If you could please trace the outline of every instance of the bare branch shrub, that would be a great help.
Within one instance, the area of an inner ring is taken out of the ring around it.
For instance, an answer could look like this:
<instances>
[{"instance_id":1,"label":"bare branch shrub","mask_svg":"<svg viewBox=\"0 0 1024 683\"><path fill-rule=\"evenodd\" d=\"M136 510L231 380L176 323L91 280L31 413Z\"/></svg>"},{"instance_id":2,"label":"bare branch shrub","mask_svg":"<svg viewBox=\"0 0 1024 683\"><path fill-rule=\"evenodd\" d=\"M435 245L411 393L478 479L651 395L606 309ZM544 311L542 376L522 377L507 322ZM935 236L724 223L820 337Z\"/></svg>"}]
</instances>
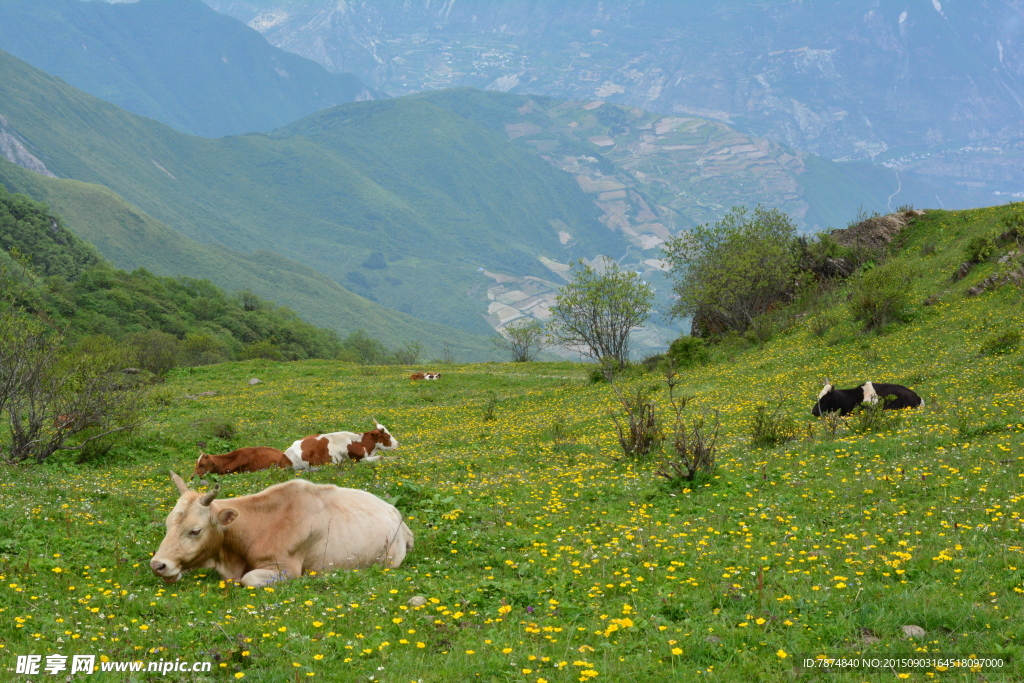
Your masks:
<instances>
[{"instance_id":1,"label":"bare branch shrub","mask_svg":"<svg viewBox=\"0 0 1024 683\"><path fill-rule=\"evenodd\" d=\"M625 395L614 382L610 382L626 414L624 420L614 413L611 414L616 426L620 445L626 458L637 460L645 459L661 444L661 436L656 422L655 405L641 388L637 390L635 397Z\"/></svg>"},{"instance_id":2,"label":"bare branch shrub","mask_svg":"<svg viewBox=\"0 0 1024 683\"><path fill-rule=\"evenodd\" d=\"M820 419L824 432L832 441L836 438L838 431L842 428L845 423L845 419L841 416L839 410L834 411L822 412Z\"/></svg>"},{"instance_id":3,"label":"bare branch shrub","mask_svg":"<svg viewBox=\"0 0 1024 683\"><path fill-rule=\"evenodd\" d=\"M862 433L871 433L887 431L897 429L902 425L903 419L902 411L886 409L885 405L891 401L893 397L880 397L879 401L873 404L867 403L861 405L861 410L857 411L851 430Z\"/></svg>"},{"instance_id":4,"label":"bare branch shrub","mask_svg":"<svg viewBox=\"0 0 1024 683\"><path fill-rule=\"evenodd\" d=\"M669 400L673 410L674 421L671 435L668 440L668 448L656 470L656 474L668 480L672 484L680 484L684 482L693 482L699 474L712 475L716 468L715 456L717 440L721 424L718 410L705 410L699 415L688 420L684 415L684 410L689 402L689 397L675 398L674 389L678 379L674 366L671 363L666 373L666 379L669 389Z\"/></svg>"},{"instance_id":5,"label":"bare branch shrub","mask_svg":"<svg viewBox=\"0 0 1024 683\"><path fill-rule=\"evenodd\" d=\"M146 388L137 375L122 372L133 356L107 338L91 338L69 348L63 334L17 308L8 301L1 304L0 315L0 410L8 425L6 442L0 442L0 460L11 463L33 460L40 463L59 450L83 451L105 437L130 430L142 422L141 413Z\"/></svg>"},{"instance_id":6,"label":"bare branch shrub","mask_svg":"<svg viewBox=\"0 0 1024 683\"><path fill-rule=\"evenodd\" d=\"M751 445L755 447L770 447L793 441L797 436L798 429L792 418L783 414L783 408L787 399L787 396L779 396L773 404L762 404L756 407L751 429Z\"/></svg>"}]
</instances>

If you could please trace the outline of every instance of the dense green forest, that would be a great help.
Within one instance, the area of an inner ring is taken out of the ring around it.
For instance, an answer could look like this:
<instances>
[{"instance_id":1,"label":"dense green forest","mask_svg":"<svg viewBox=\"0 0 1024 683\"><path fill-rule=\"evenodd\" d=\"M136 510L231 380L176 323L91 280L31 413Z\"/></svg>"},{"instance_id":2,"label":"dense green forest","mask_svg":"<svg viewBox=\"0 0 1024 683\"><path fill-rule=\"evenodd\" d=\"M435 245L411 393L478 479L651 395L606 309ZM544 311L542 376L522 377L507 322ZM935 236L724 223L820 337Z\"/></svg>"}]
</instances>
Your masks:
<instances>
[{"instance_id":1,"label":"dense green forest","mask_svg":"<svg viewBox=\"0 0 1024 683\"><path fill-rule=\"evenodd\" d=\"M90 335L103 335L130 343L141 350L143 362L152 362L154 371L178 364L196 365L241 358L261 357L278 360L351 357L336 332L306 323L293 311L244 291L231 296L207 280L184 277L157 276L142 268L129 273L113 267L86 243L65 228L60 218L49 211L48 207L25 196L9 193L0 186L0 245L8 256L4 269L11 275L20 274L19 304L67 331L72 339Z\"/></svg>"}]
</instances>

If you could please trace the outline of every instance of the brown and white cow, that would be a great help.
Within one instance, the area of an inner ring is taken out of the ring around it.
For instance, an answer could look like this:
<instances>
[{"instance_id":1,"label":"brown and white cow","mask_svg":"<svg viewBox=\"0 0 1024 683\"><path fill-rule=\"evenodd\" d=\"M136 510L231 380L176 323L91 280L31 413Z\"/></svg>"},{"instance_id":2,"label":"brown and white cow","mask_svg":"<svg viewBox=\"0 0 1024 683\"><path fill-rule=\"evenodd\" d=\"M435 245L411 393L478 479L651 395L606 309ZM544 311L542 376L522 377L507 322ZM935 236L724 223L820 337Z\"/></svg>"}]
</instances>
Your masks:
<instances>
[{"instance_id":1,"label":"brown and white cow","mask_svg":"<svg viewBox=\"0 0 1024 683\"><path fill-rule=\"evenodd\" d=\"M295 441L284 453L296 470L302 470L331 463L339 464L346 459L372 461L379 460L381 456L374 454L378 451L394 450L399 444L383 425L375 421L375 429L365 433L341 432L311 435Z\"/></svg>"},{"instance_id":2,"label":"brown and white cow","mask_svg":"<svg viewBox=\"0 0 1024 683\"><path fill-rule=\"evenodd\" d=\"M206 454L201 452L192 476L197 477L210 473L221 474L253 472L276 467L281 468L292 467L291 462L282 451L269 447L247 447L238 449L226 454Z\"/></svg>"},{"instance_id":3,"label":"brown and white cow","mask_svg":"<svg viewBox=\"0 0 1024 683\"><path fill-rule=\"evenodd\" d=\"M171 472L171 478L180 494L176 505L166 519L166 534L150 563L152 571L166 583L175 583L188 569L213 568L226 580L234 580L251 587L299 576L303 573L368 567L377 564L390 568L398 568L414 544L412 534L396 508L368 492L329 485L317 485L300 478L272 486L258 493L225 500L215 500L219 489L215 488L205 494L191 491L177 474Z\"/></svg>"},{"instance_id":4,"label":"brown and white cow","mask_svg":"<svg viewBox=\"0 0 1024 683\"><path fill-rule=\"evenodd\" d=\"M415 372L410 377L411 380L436 380L440 379L441 373L437 372Z\"/></svg>"}]
</instances>

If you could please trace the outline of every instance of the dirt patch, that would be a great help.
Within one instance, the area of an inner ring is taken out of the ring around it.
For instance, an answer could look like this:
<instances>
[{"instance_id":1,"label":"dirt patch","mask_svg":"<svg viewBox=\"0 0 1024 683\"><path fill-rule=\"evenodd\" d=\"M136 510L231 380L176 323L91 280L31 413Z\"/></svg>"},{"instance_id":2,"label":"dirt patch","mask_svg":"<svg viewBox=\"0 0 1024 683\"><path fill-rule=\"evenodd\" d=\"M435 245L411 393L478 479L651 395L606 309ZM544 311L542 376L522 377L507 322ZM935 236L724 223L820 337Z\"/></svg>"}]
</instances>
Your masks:
<instances>
[{"instance_id":1,"label":"dirt patch","mask_svg":"<svg viewBox=\"0 0 1024 683\"><path fill-rule=\"evenodd\" d=\"M831 231L831 235L840 245L850 248L860 247L880 251L887 247L898 234L912 219L924 215L925 211L917 210L912 210L903 212L873 217L844 229L838 229Z\"/></svg>"}]
</instances>

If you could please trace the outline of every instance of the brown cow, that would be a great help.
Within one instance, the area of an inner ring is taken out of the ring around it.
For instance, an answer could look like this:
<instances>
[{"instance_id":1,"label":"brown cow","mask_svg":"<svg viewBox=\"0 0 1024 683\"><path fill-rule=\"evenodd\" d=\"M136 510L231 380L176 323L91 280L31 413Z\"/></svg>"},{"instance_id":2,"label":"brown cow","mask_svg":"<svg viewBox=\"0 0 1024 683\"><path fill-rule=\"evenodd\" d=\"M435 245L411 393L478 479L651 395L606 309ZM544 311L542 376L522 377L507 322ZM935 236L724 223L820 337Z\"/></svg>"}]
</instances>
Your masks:
<instances>
[{"instance_id":1,"label":"brown cow","mask_svg":"<svg viewBox=\"0 0 1024 683\"><path fill-rule=\"evenodd\" d=\"M201 452L192 476L199 477L211 472L217 474L222 474L252 472L276 467L283 468L291 467L291 463L282 451L269 447L248 447L238 449L226 454L213 455Z\"/></svg>"},{"instance_id":2,"label":"brown cow","mask_svg":"<svg viewBox=\"0 0 1024 683\"><path fill-rule=\"evenodd\" d=\"M375 422L375 429L366 433L340 432L313 435L297 440L285 451L285 455L296 470L302 470L331 463L339 464L347 458L357 461L363 460L370 461L380 460L381 455L373 455L377 451L395 450L399 444L383 425Z\"/></svg>"},{"instance_id":3,"label":"brown cow","mask_svg":"<svg viewBox=\"0 0 1024 683\"><path fill-rule=\"evenodd\" d=\"M441 373L437 372L415 372L410 377L411 380L436 380L440 379Z\"/></svg>"},{"instance_id":4,"label":"brown cow","mask_svg":"<svg viewBox=\"0 0 1024 683\"><path fill-rule=\"evenodd\" d=\"M312 571L318 572L367 567L377 564L390 568L398 568L413 545L413 536L396 508L368 492L329 485L317 485L300 478L274 485L256 494L216 501L217 487L204 495L191 491L177 474L171 472L171 477L181 496L166 519L167 533L150 563L152 571L166 583L175 583L188 570L201 567L217 569L223 579L238 581L250 587L263 585Z\"/></svg>"}]
</instances>

